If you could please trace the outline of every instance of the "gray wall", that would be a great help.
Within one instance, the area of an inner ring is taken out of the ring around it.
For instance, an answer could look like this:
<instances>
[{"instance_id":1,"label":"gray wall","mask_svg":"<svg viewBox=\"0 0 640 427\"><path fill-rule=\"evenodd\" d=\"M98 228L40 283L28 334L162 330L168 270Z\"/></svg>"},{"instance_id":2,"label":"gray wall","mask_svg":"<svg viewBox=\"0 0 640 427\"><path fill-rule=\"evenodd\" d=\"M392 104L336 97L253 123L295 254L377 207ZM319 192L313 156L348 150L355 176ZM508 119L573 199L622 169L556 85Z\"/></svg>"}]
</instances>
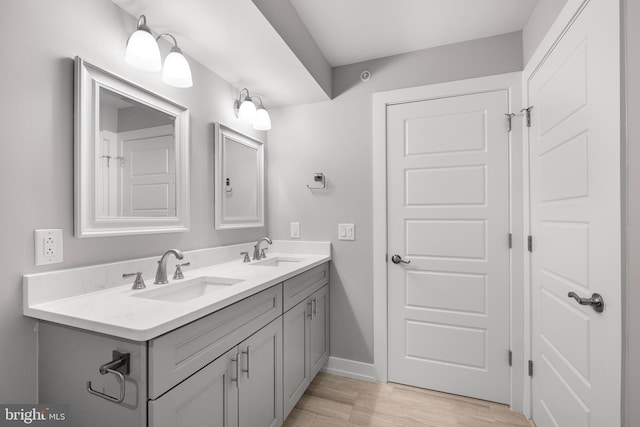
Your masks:
<instances>
[{"instance_id":1,"label":"gray wall","mask_svg":"<svg viewBox=\"0 0 640 427\"><path fill-rule=\"evenodd\" d=\"M372 150L372 93L381 91L497 74L522 70L521 32L436 48L335 68L333 76L335 99L325 102L271 110L273 128L269 133L268 165L268 195L269 228L272 237L280 239L289 238L289 221L300 221L302 239L331 241L333 245L333 260L331 274L331 351L333 356L369 363L373 362L373 337L372 238ZM306 188L314 172L324 172L330 185L327 192L312 192ZM356 240L352 242L337 240L339 223L356 223ZM360 82L360 73L367 69L373 73L369 82Z\"/></svg>"},{"instance_id":2,"label":"gray wall","mask_svg":"<svg viewBox=\"0 0 640 427\"><path fill-rule=\"evenodd\" d=\"M637 187L640 182L640 123L638 119L640 115L640 28L638 24L640 20L640 3L636 0L624 0L623 5L626 9L624 23L626 35L626 83L627 119L626 123L627 141L627 187L626 191L627 207L627 235L627 264L626 297L623 305L626 310L626 327L627 341L625 358L626 372L623 379L626 383L626 406L627 426L640 426L640 363L640 314L635 303L640 300L640 235L640 192Z\"/></svg>"},{"instance_id":3,"label":"gray wall","mask_svg":"<svg viewBox=\"0 0 640 427\"><path fill-rule=\"evenodd\" d=\"M101 131L104 130L118 133L118 111L115 107L103 105L100 109L99 128Z\"/></svg>"},{"instance_id":4,"label":"gray wall","mask_svg":"<svg viewBox=\"0 0 640 427\"><path fill-rule=\"evenodd\" d=\"M560 12L568 0L537 0L537 3L528 20L523 30L523 49L524 65L528 62L531 57Z\"/></svg>"},{"instance_id":5,"label":"gray wall","mask_svg":"<svg viewBox=\"0 0 640 427\"><path fill-rule=\"evenodd\" d=\"M2 166L0 170L0 192L2 199L0 260L0 403L36 402L36 322L22 316L22 274L158 255L168 248L194 249L250 241L263 236L266 229L216 232L213 223L213 130L211 122L219 120L256 136L260 135L238 126L232 110L235 91L229 84L191 60L195 87L188 89L171 88L160 82L160 73L152 74L132 69L123 60L127 38L135 27L135 19L107 0L3 0L0 12L0 31L2 63L0 81L0 115L5 131L2 138ZM84 239L74 239L73 234L73 59L76 55L191 109L191 231L187 233ZM37 228L62 228L64 232L64 263L38 267L34 266L34 245L33 230Z\"/></svg>"}]
</instances>

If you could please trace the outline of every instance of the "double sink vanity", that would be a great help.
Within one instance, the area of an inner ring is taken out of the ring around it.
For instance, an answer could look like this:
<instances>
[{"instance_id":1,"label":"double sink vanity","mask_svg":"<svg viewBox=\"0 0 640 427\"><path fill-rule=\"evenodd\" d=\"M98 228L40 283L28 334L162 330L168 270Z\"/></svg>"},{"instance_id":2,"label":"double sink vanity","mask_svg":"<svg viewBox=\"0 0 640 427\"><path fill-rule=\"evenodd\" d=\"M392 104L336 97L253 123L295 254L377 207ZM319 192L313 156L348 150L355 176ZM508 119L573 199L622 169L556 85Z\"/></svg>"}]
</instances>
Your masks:
<instances>
[{"instance_id":1,"label":"double sink vanity","mask_svg":"<svg viewBox=\"0 0 640 427\"><path fill-rule=\"evenodd\" d=\"M331 258L330 243L274 241L266 258L246 262L239 253L253 250L253 243L184 252L184 278L171 280L166 284L152 284L158 265L158 257L24 276L24 315L39 319L39 402L68 404L72 426L115 426L280 426L329 356L329 277L328 262ZM139 272L147 287L132 286L131 272Z\"/></svg>"},{"instance_id":2,"label":"double sink vanity","mask_svg":"<svg viewBox=\"0 0 640 427\"><path fill-rule=\"evenodd\" d=\"M329 280L330 242L275 241L265 238L256 242L185 252L170 248L162 256L24 276L23 314L38 320L38 401L43 404L67 404L71 426L183 427L212 426L280 426L329 356ZM74 236L81 239L190 231L190 121L188 108L75 57ZM214 186L215 230L234 230L264 227L264 142L217 122L214 126L215 178ZM270 244L267 256L261 244Z\"/></svg>"}]
</instances>

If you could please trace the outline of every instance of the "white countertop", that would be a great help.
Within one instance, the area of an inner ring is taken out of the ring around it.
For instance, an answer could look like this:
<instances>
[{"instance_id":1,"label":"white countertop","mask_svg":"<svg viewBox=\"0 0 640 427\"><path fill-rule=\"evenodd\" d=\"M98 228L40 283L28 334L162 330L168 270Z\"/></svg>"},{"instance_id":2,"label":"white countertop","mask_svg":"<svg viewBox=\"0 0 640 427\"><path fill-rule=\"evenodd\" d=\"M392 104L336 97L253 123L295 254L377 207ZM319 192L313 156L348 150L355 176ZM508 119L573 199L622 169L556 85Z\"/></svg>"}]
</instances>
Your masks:
<instances>
[{"instance_id":1,"label":"white countertop","mask_svg":"<svg viewBox=\"0 0 640 427\"><path fill-rule=\"evenodd\" d=\"M291 245L289 241L279 245L275 241L273 250L289 250L285 252L269 253L267 259L281 257L295 258L298 262L287 262L277 266L257 266L256 262L244 263L239 259L193 269L185 268L183 280L170 280L166 285L153 285L154 275L143 274L147 288L140 290L131 290L133 278L129 279L126 285L111 286L103 285L90 287L85 284L71 284L76 277L85 279L91 273L106 277L113 276L107 269L127 272L123 263L93 267L65 271L54 276L58 272L26 275L24 279L24 290L25 294L23 312L26 316L136 341L146 341L189 323L310 269L331 259L329 243L320 251L317 243L312 253L303 253L304 245ZM197 277L213 277L243 280L230 286L223 286L213 292L182 302L173 302L134 296L161 288L174 287ZM167 264L168 278L172 276L174 258ZM61 298L55 298L55 286L59 287ZM243 245L233 245L231 252L237 253L237 246L244 250ZM46 298L39 295L46 285ZM184 262L189 260L189 253L185 252ZM48 273L52 277L45 286ZM68 289L76 287L73 293Z\"/></svg>"}]
</instances>

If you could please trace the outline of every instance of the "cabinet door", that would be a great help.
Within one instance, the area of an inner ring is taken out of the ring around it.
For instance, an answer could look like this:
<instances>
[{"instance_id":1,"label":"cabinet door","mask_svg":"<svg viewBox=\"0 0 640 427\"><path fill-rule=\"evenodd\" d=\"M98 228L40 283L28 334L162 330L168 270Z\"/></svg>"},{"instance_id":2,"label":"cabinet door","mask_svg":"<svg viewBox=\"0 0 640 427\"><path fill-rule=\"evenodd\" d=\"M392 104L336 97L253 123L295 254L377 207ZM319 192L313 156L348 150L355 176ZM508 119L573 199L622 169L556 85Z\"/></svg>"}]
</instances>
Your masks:
<instances>
[{"instance_id":1,"label":"cabinet door","mask_svg":"<svg viewBox=\"0 0 640 427\"><path fill-rule=\"evenodd\" d=\"M149 414L149 427L202 427L209 426L238 427L238 388L236 382L236 368L234 360L237 356L238 350L234 348L211 363L186 380L181 383L156 400L150 400L148 404Z\"/></svg>"},{"instance_id":2,"label":"cabinet door","mask_svg":"<svg viewBox=\"0 0 640 427\"><path fill-rule=\"evenodd\" d=\"M310 322L310 329L309 333L310 343L310 353L311 381L315 376L326 363L329 356L329 286L327 284L311 296L312 306L312 318Z\"/></svg>"},{"instance_id":3,"label":"cabinet door","mask_svg":"<svg viewBox=\"0 0 640 427\"><path fill-rule=\"evenodd\" d=\"M239 410L239 427L264 427L279 426L283 423L282 413L283 409L282 400L283 393L282 382L282 321L279 317L257 332L239 345L240 352L239 356L240 374L238 382Z\"/></svg>"},{"instance_id":4,"label":"cabinet door","mask_svg":"<svg viewBox=\"0 0 640 427\"><path fill-rule=\"evenodd\" d=\"M309 352L309 323L311 315L311 299L301 302L283 315L283 374L284 382L283 386L284 390L284 419L287 417L310 383L310 374L311 372L309 363L310 359Z\"/></svg>"}]
</instances>

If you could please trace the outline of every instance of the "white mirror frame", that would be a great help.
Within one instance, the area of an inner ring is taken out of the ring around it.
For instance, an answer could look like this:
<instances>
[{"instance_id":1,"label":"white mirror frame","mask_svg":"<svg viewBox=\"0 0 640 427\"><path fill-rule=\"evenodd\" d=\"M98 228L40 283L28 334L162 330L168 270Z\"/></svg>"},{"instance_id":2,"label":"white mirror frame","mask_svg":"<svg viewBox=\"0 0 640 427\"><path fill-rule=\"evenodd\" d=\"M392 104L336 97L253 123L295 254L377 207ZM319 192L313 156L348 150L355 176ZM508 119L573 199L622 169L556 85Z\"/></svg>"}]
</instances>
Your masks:
<instances>
[{"instance_id":1,"label":"white mirror frame","mask_svg":"<svg viewBox=\"0 0 640 427\"><path fill-rule=\"evenodd\" d=\"M215 204L214 208L215 212L215 229L219 230L232 229L255 228L264 226L264 142L239 132L221 123L215 123L215 145L214 149L215 163L215 186ZM230 139L237 143L245 145L256 150L257 160L256 180L257 186L256 215L250 216L224 217L225 187L225 166L224 162L225 156L223 140Z\"/></svg>"},{"instance_id":2,"label":"white mirror frame","mask_svg":"<svg viewBox=\"0 0 640 427\"><path fill-rule=\"evenodd\" d=\"M75 236L80 238L91 237L180 232L189 231L189 114L188 109L84 61L79 57L75 57L75 99L74 168L74 218ZM98 218L95 188L96 141L99 135L100 100L98 95L101 87L174 117L176 170L176 217L118 217Z\"/></svg>"}]
</instances>

